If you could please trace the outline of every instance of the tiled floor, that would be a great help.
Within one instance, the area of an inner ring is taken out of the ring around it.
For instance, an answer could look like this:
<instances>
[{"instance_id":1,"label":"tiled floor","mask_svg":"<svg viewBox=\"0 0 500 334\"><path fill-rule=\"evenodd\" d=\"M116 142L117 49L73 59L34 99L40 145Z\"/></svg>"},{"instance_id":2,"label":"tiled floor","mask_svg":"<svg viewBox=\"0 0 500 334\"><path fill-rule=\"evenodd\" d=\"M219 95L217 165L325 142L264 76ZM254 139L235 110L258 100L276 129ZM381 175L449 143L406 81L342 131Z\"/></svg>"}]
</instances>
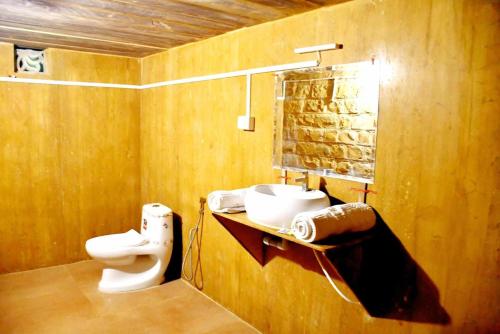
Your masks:
<instances>
[{"instance_id":1,"label":"tiled floor","mask_svg":"<svg viewBox=\"0 0 500 334\"><path fill-rule=\"evenodd\" d=\"M137 292L114 294L104 294L96 291L102 266L94 261L85 261L77 263L22 272L0 275L0 333L121 333L188 333L192 334L205 333L258 333L255 329L181 280L171 282L152 288Z\"/></svg>"}]
</instances>

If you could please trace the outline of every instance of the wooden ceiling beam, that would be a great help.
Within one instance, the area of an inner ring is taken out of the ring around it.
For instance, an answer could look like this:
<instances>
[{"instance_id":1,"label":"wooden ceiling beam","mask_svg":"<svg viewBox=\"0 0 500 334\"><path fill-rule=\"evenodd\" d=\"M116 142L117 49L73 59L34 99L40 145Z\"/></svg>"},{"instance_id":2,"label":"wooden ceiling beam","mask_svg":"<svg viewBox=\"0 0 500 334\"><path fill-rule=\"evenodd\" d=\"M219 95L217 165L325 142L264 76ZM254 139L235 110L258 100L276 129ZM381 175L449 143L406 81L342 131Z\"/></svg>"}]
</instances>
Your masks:
<instances>
[{"instance_id":1,"label":"wooden ceiling beam","mask_svg":"<svg viewBox=\"0 0 500 334\"><path fill-rule=\"evenodd\" d=\"M165 1L158 3L151 3L147 0L138 2L122 0L71 0L72 3L76 3L89 8L96 8L113 13L120 13L123 15L134 15L154 20L164 20L174 24L201 27L209 25L216 28L225 29L234 29L240 27L242 23L241 20L230 20L217 18L213 17L213 12L202 14L190 11L183 5L172 5L171 1ZM248 25L257 22L247 22Z\"/></svg>"},{"instance_id":2,"label":"wooden ceiling beam","mask_svg":"<svg viewBox=\"0 0 500 334\"><path fill-rule=\"evenodd\" d=\"M6 3L0 3L0 20L7 21L13 21L26 24L36 24L59 29L64 32L68 28L73 30L77 27L83 27L87 28L98 29L102 32L108 30L120 31L135 35L139 34L149 36L161 40L162 36L176 37L180 38L184 37L192 39L205 37L206 33L213 34L221 33L221 30L208 27L198 28L189 27L186 25L172 25L157 23L153 20L138 19L133 16L122 17L115 14L115 16L109 16L105 13L98 11L92 11L80 8L76 10L70 5L64 5L68 7L64 12L43 10L43 8L36 7L26 8L19 10L19 5L14 5Z\"/></svg>"},{"instance_id":3,"label":"wooden ceiling beam","mask_svg":"<svg viewBox=\"0 0 500 334\"><path fill-rule=\"evenodd\" d=\"M76 47L81 47L106 50L125 52L127 51L141 53L153 53L163 51L161 50L142 47L137 45L128 44L115 44L104 41L86 40L77 39L70 36L64 36L40 35L33 32L17 31L13 31L0 27L0 38L9 39L18 39L24 42L23 46L28 47L32 46L31 44L27 44L30 40L33 41L50 45L64 45Z\"/></svg>"},{"instance_id":4,"label":"wooden ceiling beam","mask_svg":"<svg viewBox=\"0 0 500 334\"><path fill-rule=\"evenodd\" d=\"M199 1L193 1L171 0L166 1L160 0L146 0L142 1L134 0L111 0L109 1L124 3L133 6L137 6L153 8L162 12L163 13L175 13L183 16L187 18L202 17L207 21L231 23L236 26L247 26L261 23L265 19L268 14L264 13L258 18L253 17L246 12L232 13L228 13L227 11L215 10L208 8L202 3Z\"/></svg>"},{"instance_id":5,"label":"wooden ceiling beam","mask_svg":"<svg viewBox=\"0 0 500 334\"><path fill-rule=\"evenodd\" d=\"M46 36L51 36L55 38L65 39L66 38L83 41L87 41L90 43L102 43L122 45L130 47L135 47L147 49L152 49L157 52L166 50L165 48L147 45L134 43L130 42L125 42L107 39L94 38L77 35L66 34L50 32L40 30L24 28L2 25L0 21L0 31L9 31L11 35L22 35L26 33L30 34L32 38L32 34Z\"/></svg>"},{"instance_id":6,"label":"wooden ceiling beam","mask_svg":"<svg viewBox=\"0 0 500 334\"><path fill-rule=\"evenodd\" d=\"M283 7L281 10L275 6L265 4L258 1L231 0L209 1L204 2L188 0L173 0L173 1L186 4L194 3L198 6L207 9L218 12L236 16L242 14L251 19L261 21L270 21L282 18L290 14L284 12ZM319 6L312 7L308 6L308 9L313 9L319 7ZM303 7L301 11L306 11ZM296 9L293 13L297 13Z\"/></svg>"},{"instance_id":7,"label":"wooden ceiling beam","mask_svg":"<svg viewBox=\"0 0 500 334\"><path fill-rule=\"evenodd\" d=\"M70 27L76 24L84 23L89 25L117 30L127 31L133 34L139 32L143 34L160 37L167 34L192 38L201 38L207 34L214 35L242 26L229 26L218 23L212 22L195 17L188 19L184 16L173 20L171 13L165 12L161 15L150 16L145 12L140 15L132 10L126 13L115 8L105 8L102 1L96 0L73 0L61 3L61 5L50 5L55 1L39 0L17 0L14 5L8 2L0 3L0 8L3 12L4 18L7 14L12 18L26 22L40 21L49 24L54 21L63 22ZM20 7L24 9L22 15L18 12Z\"/></svg>"},{"instance_id":8,"label":"wooden ceiling beam","mask_svg":"<svg viewBox=\"0 0 500 334\"><path fill-rule=\"evenodd\" d=\"M115 50L98 48L81 46L77 46L65 44L49 43L34 41L30 40L26 40L18 38L8 38L0 37L0 41L28 47L44 49L47 48L55 48L71 50L83 52L87 52L103 54L116 55L130 57L144 57L154 53L143 51L144 52L139 52L135 50Z\"/></svg>"},{"instance_id":9,"label":"wooden ceiling beam","mask_svg":"<svg viewBox=\"0 0 500 334\"><path fill-rule=\"evenodd\" d=\"M33 22L29 23L21 23L13 21L4 20L0 14L0 25L11 27L12 29L19 28L31 29L36 31L43 32L83 37L98 40L106 40L125 43L132 43L146 45L159 48L168 48L179 44L188 43L196 39L193 38L186 38L162 37L161 39L147 35L140 34L132 35L130 33L113 30L104 30L100 28L83 26L74 26L73 29L69 29L62 24L54 24L50 27L42 23Z\"/></svg>"},{"instance_id":10,"label":"wooden ceiling beam","mask_svg":"<svg viewBox=\"0 0 500 334\"><path fill-rule=\"evenodd\" d=\"M18 41L32 45L38 43L55 47L90 50L100 50L104 53L126 54L141 56L162 51L166 49L218 35L240 28L278 19L329 4L343 2L348 0L228 0L210 1L188 0L0 0L0 36L3 40Z\"/></svg>"}]
</instances>

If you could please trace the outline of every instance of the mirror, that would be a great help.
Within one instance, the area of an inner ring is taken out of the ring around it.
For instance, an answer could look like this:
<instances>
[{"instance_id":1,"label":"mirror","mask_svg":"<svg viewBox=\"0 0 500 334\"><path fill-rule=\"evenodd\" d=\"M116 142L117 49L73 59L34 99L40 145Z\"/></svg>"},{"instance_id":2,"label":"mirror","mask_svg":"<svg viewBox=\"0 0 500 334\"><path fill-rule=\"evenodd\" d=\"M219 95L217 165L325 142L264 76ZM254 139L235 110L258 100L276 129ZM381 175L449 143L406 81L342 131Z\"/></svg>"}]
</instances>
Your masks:
<instances>
[{"instance_id":1,"label":"mirror","mask_svg":"<svg viewBox=\"0 0 500 334\"><path fill-rule=\"evenodd\" d=\"M325 176L347 179L367 183L373 183L374 179L379 90L379 72L377 63L363 62L330 66L326 67L287 71L276 73L275 80L275 111L273 165L276 168L298 171L307 171Z\"/></svg>"}]
</instances>

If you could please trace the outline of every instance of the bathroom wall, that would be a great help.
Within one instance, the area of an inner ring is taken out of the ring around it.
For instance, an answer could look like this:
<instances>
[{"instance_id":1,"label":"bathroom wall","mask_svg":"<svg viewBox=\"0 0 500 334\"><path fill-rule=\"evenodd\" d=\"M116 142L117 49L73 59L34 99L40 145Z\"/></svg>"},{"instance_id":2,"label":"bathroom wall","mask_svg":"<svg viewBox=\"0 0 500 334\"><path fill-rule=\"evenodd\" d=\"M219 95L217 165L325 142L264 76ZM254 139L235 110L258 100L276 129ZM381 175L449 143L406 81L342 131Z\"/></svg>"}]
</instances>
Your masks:
<instances>
[{"instance_id":1,"label":"bathroom wall","mask_svg":"<svg viewBox=\"0 0 500 334\"><path fill-rule=\"evenodd\" d=\"M72 262L87 258L84 247L85 241L91 237L103 234L121 232L137 226L140 208L139 157L139 93L133 90L36 85L0 82L0 273L17 271ZM63 80L70 80L136 84L140 81L140 61L132 58L97 55L89 53L47 49L47 58L49 74L37 75L17 74L21 76ZM0 76L13 75L13 45L0 42Z\"/></svg>"},{"instance_id":2,"label":"bathroom wall","mask_svg":"<svg viewBox=\"0 0 500 334\"><path fill-rule=\"evenodd\" d=\"M499 204L498 124L498 42L498 4L493 1L440 0L411 1L401 0L377 1L359 0L337 5L231 33L170 50L143 60L143 83L313 59L314 55L295 55L292 48L332 42L344 43L344 50L325 53L323 65L363 61L373 56L385 64L380 96L375 184L369 187L378 193L368 195L368 200L438 292L437 299L451 319L448 324L432 324L415 309L415 317L405 320L372 317L360 306L347 303L340 298L321 275L282 256L276 256L262 268L215 219L206 212L202 251L204 292L264 332L269 333L481 333L498 331L498 264L497 260ZM237 116L245 113L245 77L150 89L141 92L141 202L160 201L171 207L182 219L185 246L188 229L197 221L198 198L213 190L244 187L259 183L278 182L276 171L272 171L273 77L270 73L252 77L252 112L256 119L256 132L244 132L236 128ZM357 183L328 179L326 187L330 194L345 201L355 200L358 196L349 189ZM422 298L424 308L427 301L425 292ZM319 187L316 176L312 186Z\"/></svg>"}]
</instances>

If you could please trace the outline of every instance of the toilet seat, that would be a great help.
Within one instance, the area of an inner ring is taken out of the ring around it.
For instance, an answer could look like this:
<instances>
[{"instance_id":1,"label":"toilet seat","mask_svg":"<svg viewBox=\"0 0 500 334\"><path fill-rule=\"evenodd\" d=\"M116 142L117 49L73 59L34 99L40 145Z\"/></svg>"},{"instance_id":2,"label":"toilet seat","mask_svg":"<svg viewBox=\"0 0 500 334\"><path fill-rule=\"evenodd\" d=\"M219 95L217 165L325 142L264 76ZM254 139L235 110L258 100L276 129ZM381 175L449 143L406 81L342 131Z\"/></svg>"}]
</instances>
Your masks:
<instances>
[{"instance_id":1,"label":"toilet seat","mask_svg":"<svg viewBox=\"0 0 500 334\"><path fill-rule=\"evenodd\" d=\"M109 248L123 247L138 246L146 244L149 241L144 236L135 231L132 229L125 233L122 233L106 235L90 239L95 243L103 247L111 247Z\"/></svg>"},{"instance_id":2,"label":"toilet seat","mask_svg":"<svg viewBox=\"0 0 500 334\"><path fill-rule=\"evenodd\" d=\"M153 253L153 248L148 239L134 230L132 229L125 233L113 234L96 237L88 240L87 241L85 246L87 251L92 257L99 258L105 258L120 257L132 255L137 255Z\"/></svg>"}]
</instances>

